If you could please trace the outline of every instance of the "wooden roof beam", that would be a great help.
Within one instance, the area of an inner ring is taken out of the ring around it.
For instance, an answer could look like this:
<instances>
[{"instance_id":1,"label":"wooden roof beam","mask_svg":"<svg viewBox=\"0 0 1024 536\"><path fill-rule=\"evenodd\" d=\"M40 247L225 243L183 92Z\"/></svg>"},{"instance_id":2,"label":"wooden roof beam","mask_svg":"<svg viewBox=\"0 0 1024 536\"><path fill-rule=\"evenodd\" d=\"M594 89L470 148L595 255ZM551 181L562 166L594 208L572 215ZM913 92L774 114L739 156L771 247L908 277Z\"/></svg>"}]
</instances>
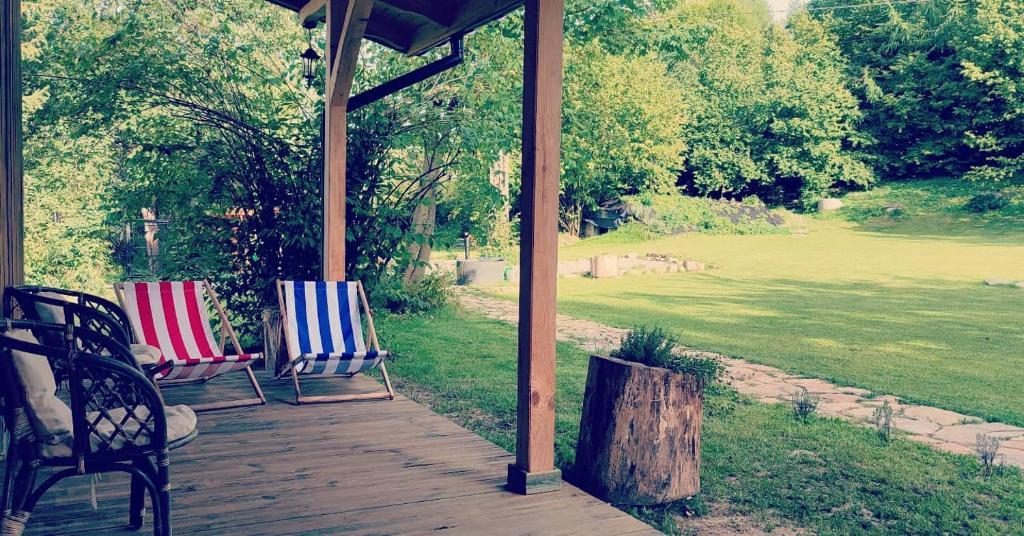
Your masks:
<instances>
[{"instance_id":1,"label":"wooden roof beam","mask_svg":"<svg viewBox=\"0 0 1024 536\"><path fill-rule=\"evenodd\" d=\"M388 8L403 13L423 18L439 26L446 28L454 24L457 15L457 11L443 5L438 7L439 2L434 2L422 0L382 0L381 3L386 4Z\"/></svg>"},{"instance_id":2,"label":"wooden roof beam","mask_svg":"<svg viewBox=\"0 0 1024 536\"><path fill-rule=\"evenodd\" d=\"M423 52L438 44L445 42L455 34L474 28L488 21L500 18L517 7L523 4L523 0L494 0L469 3L463 9L452 14L452 23L447 25L445 31L439 34L417 35L405 52L410 55L415 55Z\"/></svg>"},{"instance_id":3,"label":"wooden roof beam","mask_svg":"<svg viewBox=\"0 0 1024 536\"><path fill-rule=\"evenodd\" d=\"M301 23L305 24L309 19L318 22L323 21L326 16L326 8L327 0L309 0L304 6L299 9L298 16Z\"/></svg>"}]
</instances>

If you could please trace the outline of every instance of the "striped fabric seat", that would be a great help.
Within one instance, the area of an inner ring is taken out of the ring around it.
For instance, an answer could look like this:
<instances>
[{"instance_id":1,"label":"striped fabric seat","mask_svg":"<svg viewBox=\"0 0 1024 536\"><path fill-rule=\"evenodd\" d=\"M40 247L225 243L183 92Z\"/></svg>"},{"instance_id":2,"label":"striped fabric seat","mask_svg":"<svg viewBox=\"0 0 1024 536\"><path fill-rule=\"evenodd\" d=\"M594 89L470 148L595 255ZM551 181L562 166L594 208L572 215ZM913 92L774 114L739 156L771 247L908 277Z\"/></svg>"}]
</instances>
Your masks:
<instances>
[{"instance_id":1,"label":"striped fabric seat","mask_svg":"<svg viewBox=\"0 0 1024 536\"><path fill-rule=\"evenodd\" d=\"M285 307L285 333L289 361L297 361L293 369L298 373L320 375L353 374L365 371L380 365L387 352L375 349L368 349L363 334L359 289L357 282L318 281L281 281L280 285Z\"/></svg>"},{"instance_id":2,"label":"striped fabric seat","mask_svg":"<svg viewBox=\"0 0 1024 536\"><path fill-rule=\"evenodd\" d=\"M259 354L225 355L216 340L210 324L208 302L213 303L206 294L204 282L186 281L182 282L139 282L125 283L120 286L125 309L137 338L146 344L158 348L161 353L160 363L170 361L174 365L159 379L164 380L208 379L225 373L243 369L251 365L251 361L260 358Z\"/></svg>"}]
</instances>

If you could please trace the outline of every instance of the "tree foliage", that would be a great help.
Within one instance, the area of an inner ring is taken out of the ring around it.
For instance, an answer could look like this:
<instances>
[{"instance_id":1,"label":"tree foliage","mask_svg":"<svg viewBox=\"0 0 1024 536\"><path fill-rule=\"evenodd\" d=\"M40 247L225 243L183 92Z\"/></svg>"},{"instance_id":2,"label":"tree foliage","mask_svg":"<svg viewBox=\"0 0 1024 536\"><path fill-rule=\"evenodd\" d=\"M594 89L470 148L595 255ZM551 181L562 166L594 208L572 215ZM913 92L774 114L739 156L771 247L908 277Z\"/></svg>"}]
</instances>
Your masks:
<instances>
[{"instance_id":1,"label":"tree foliage","mask_svg":"<svg viewBox=\"0 0 1024 536\"><path fill-rule=\"evenodd\" d=\"M895 3L852 10L828 10L839 3L835 0L814 0L819 14L849 60L849 76L862 103L865 133L875 138L879 171L888 178L969 177L996 180L1021 180L1023 151L1024 99L1020 90L1024 72L1024 4L1015 0L940 0L918 3Z\"/></svg>"},{"instance_id":2,"label":"tree foliage","mask_svg":"<svg viewBox=\"0 0 1024 536\"><path fill-rule=\"evenodd\" d=\"M101 175L111 229L139 219L143 209L171 222L157 234L162 255L155 278L206 278L214 280L248 331L254 327L260 309L273 300L273 281L279 277L308 278L319 272L319 225L320 129L315 94L298 87L299 62L278 52L300 48L303 38L282 12L267 10L256 0L225 0L195 4L151 2L115 6L106 2L61 2L50 10L44 23L48 33L38 61L25 66L30 89L47 95L29 119L29 138L66 131L67 139L85 141L91 132L107 142L80 155L111 164ZM62 170L53 170L48 181L69 180Z\"/></svg>"},{"instance_id":3,"label":"tree foliage","mask_svg":"<svg viewBox=\"0 0 1024 536\"><path fill-rule=\"evenodd\" d=\"M668 192L674 189L677 175L683 164L684 141L681 135L688 118L682 88L668 73L665 65L654 56L627 57L612 54L594 43L571 50L567 56L563 112L561 201L563 228L578 234L583 209L594 208L600 202L619 195L646 192Z\"/></svg>"},{"instance_id":4,"label":"tree foliage","mask_svg":"<svg viewBox=\"0 0 1024 536\"><path fill-rule=\"evenodd\" d=\"M804 16L797 16L786 30L771 22L764 7L752 2L729 0L714 0L707 2L684 2L661 18L650 20L650 34L658 36L652 41L683 87L688 107L695 117L684 133L686 164L680 181L692 194L739 197L755 194L774 204L813 200L836 186L865 186L875 180L860 151L864 143L857 131L859 116L856 100L845 86L845 64L835 44L820 25Z\"/></svg>"}]
</instances>

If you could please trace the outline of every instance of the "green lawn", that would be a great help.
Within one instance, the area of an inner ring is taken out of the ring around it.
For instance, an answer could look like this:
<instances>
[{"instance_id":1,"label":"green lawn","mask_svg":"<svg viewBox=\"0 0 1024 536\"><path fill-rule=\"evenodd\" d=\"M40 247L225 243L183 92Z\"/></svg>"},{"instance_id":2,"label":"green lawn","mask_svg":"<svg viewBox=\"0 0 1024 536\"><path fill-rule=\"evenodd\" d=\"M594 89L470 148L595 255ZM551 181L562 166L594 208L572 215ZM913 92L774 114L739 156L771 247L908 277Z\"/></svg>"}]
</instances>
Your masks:
<instances>
[{"instance_id":1,"label":"green lawn","mask_svg":"<svg viewBox=\"0 0 1024 536\"><path fill-rule=\"evenodd\" d=\"M786 408L738 400L730 390L708 398L703 439L703 491L693 504L728 503L734 511L784 519L786 523L807 527L820 534L1024 534L1024 480L1015 468L983 479L973 459L945 454L903 439L884 444L871 431L836 420L812 418L808 423L796 422ZM430 316L380 318L379 322L385 345L396 353L389 369L403 392L424 401L508 450L514 445L516 331L512 326L463 313L444 311ZM573 346L558 345L557 450L563 471L571 468L586 375L587 355Z\"/></svg>"},{"instance_id":2,"label":"green lawn","mask_svg":"<svg viewBox=\"0 0 1024 536\"><path fill-rule=\"evenodd\" d=\"M1024 290L1010 287L985 287L982 280L995 277L1024 281L1024 225L1014 216L980 218L957 210L958 199L939 196L930 188L892 187L885 194L877 191L850 196L847 216L803 217L804 233L757 236L716 236L693 234L632 244L610 234L562 248L561 259L581 258L601 253L664 253L704 261L715 267L707 273L639 276L603 280L565 279L559 282L559 312L622 327L645 323L663 326L677 333L684 344L888 394L989 419L1024 425ZM895 199L906 207L903 218L871 217L885 199ZM511 299L515 289L497 288L493 293Z\"/></svg>"}]
</instances>

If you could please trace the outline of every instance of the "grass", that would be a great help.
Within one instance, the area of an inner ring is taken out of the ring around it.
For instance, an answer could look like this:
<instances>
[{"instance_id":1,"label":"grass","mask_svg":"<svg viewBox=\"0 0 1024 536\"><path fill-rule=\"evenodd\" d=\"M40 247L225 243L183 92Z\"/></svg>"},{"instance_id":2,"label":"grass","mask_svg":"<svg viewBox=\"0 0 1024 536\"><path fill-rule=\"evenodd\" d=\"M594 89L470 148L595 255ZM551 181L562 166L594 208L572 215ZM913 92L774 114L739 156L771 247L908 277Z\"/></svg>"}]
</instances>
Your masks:
<instances>
[{"instance_id":1,"label":"grass","mask_svg":"<svg viewBox=\"0 0 1024 536\"><path fill-rule=\"evenodd\" d=\"M1020 396L1024 364L1024 290L1008 287L986 287L981 282L990 277L1024 281L1024 221L1018 218L1015 206L1002 213L976 216L959 209L965 198L940 182L900 184L846 197L848 208L836 215L805 217L799 224L807 233L760 236L714 236L694 234L638 242L614 233L565 247L559 252L562 259L582 258L601 253L664 253L707 262L715 269L699 274L628 276L617 279L564 279L559 282L559 312L622 327L643 323L666 328L678 335L683 344L730 355L808 375L998 421L1024 426L1024 397ZM865 216L892 202L902 205L903 216ZM493 293L511 299L515 289L496 288Z\"/></svg>"},{"instance_id":2,"label":"grass","mask_svg":"<svg viewBox=\"0 0 1024 536\"><path fill-rule=\"evenodd\" d=\"M973 459L941 453L901 438L885 444L870 430L832 419L811 418L804 422L795 421L788 407L764 405L737 398L733 392L725 390L708 398L703 439L702 493L690 504L728 503L734 512L774 517L822 534L1001 534L1024 533L1024 478L1013 468L989 477L981 477L979 464ZM513 326L450 310L427 316L380 318L380 331L397 357L388 366L403 392L416 397L510 451L514 446L516 333ZM588 355L571 345L558 344L557 461L564 470L570 470L578 431Z\"/></svg>"}]
</instances>

